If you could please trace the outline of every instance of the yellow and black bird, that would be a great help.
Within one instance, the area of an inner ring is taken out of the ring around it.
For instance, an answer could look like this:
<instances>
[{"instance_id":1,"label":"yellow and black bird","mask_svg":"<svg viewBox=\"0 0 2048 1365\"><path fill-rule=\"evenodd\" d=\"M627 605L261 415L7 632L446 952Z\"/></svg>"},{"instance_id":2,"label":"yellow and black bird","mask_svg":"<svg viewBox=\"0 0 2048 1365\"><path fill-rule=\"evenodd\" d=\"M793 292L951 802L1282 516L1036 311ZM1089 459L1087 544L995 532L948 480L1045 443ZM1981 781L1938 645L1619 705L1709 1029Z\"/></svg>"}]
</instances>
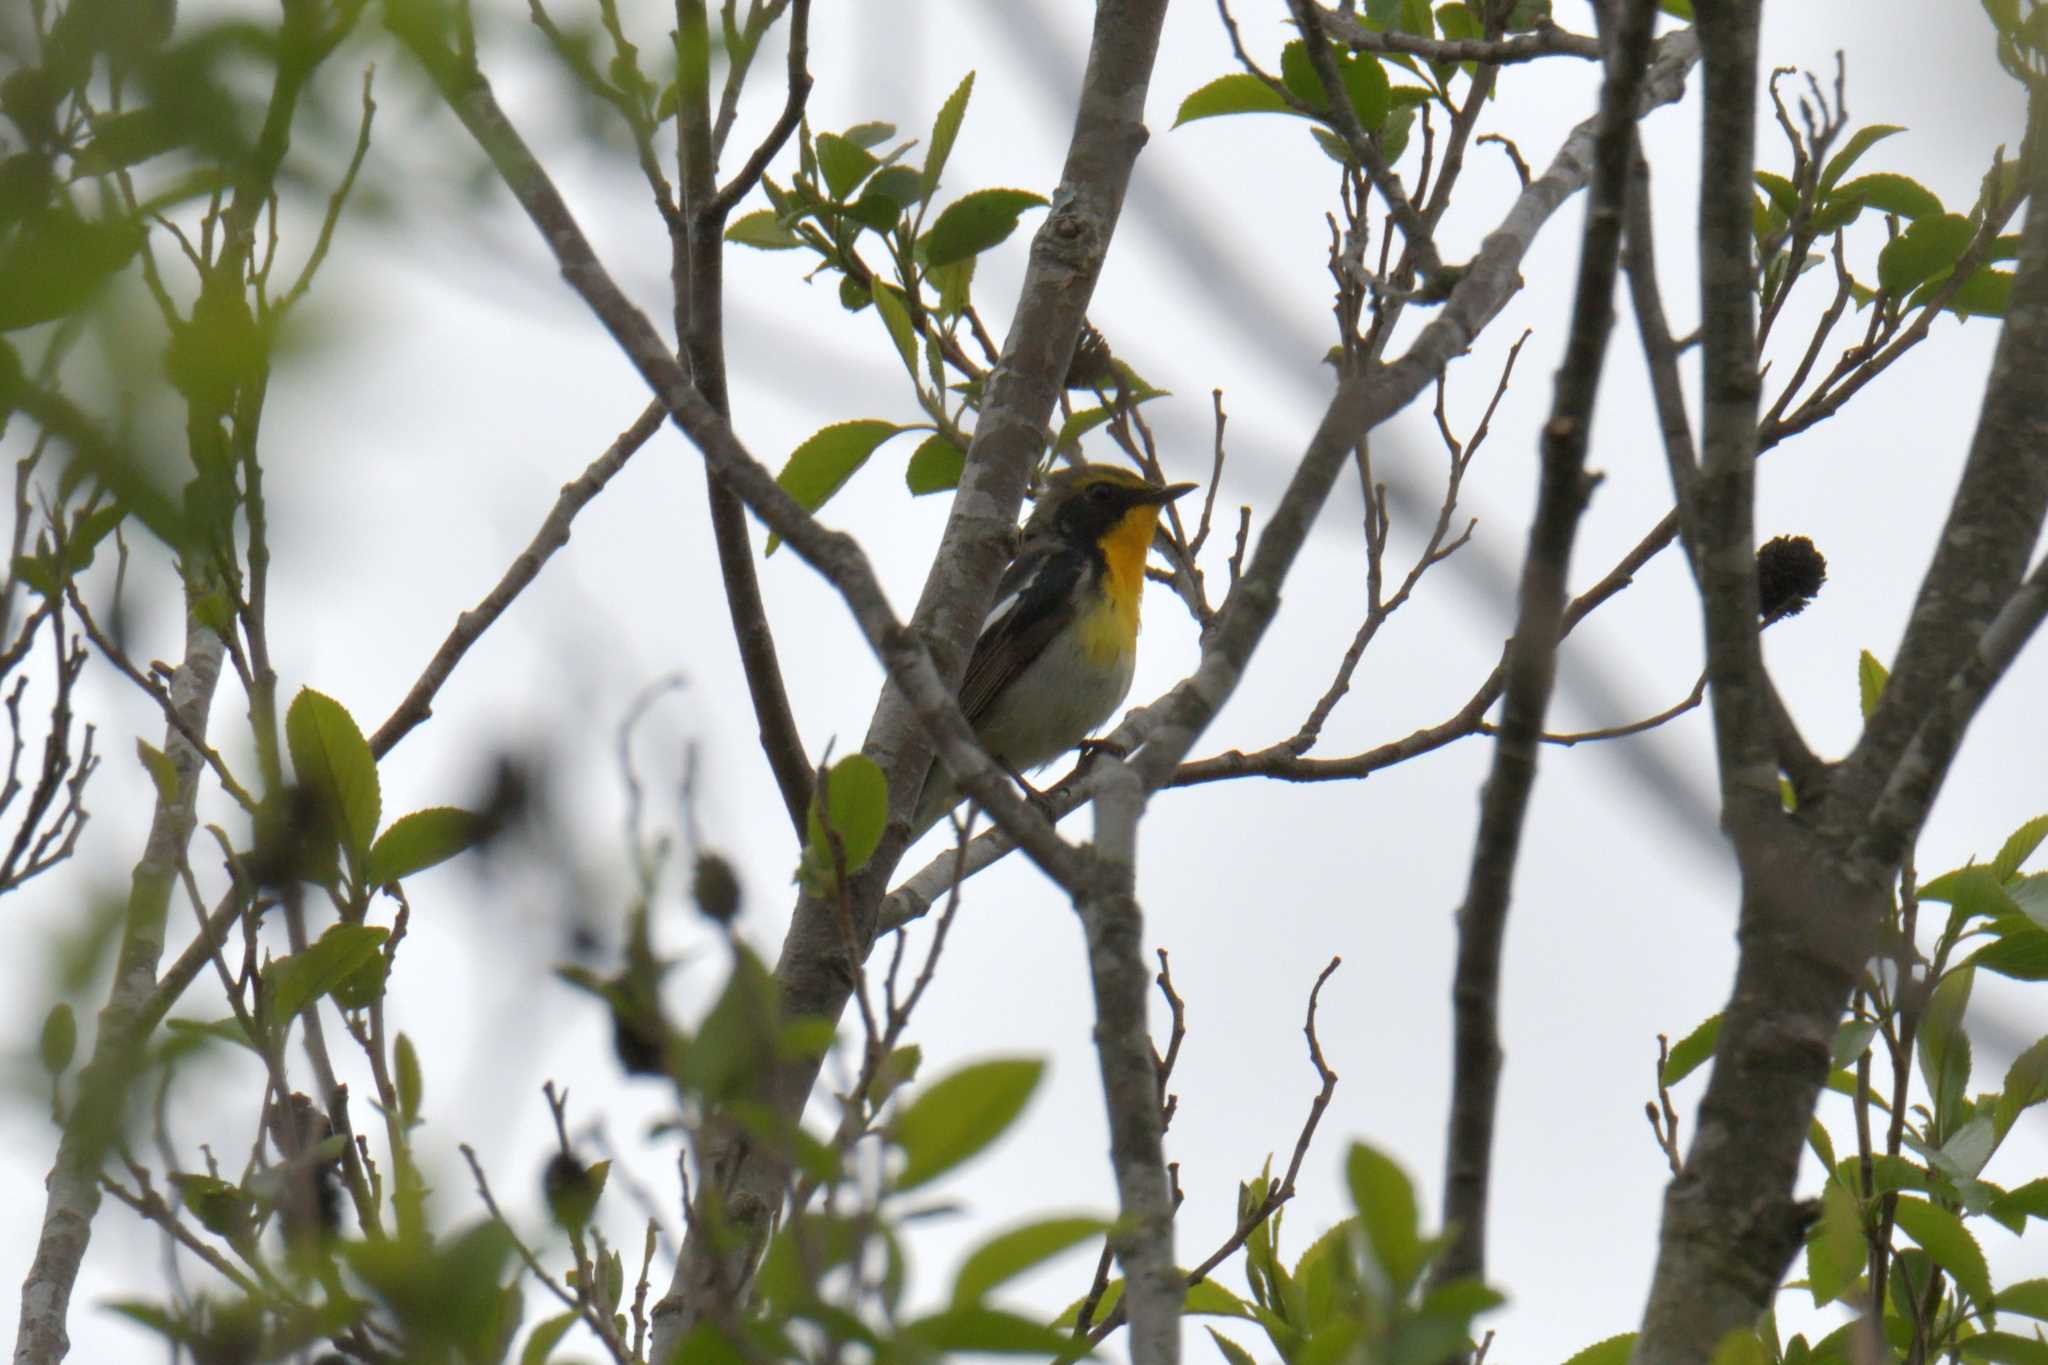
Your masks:
<instances>
[{"instance_id":1,"label":"yellow and black bird","mask_svg":"<svg viewBox=\"0 0 2048 1365\"><path fill-rule=\"evenodd\" d=\"M1087 463L1052 474L1022 530L1018 553L1004 574L967 666L960 693L961 709L991 757L1015 775L1043 766L1073 748L1112 716L1127 695L1133 678L1145 564L1162 506L1198 486L1188 483L1159 486L1124 468ZM942 765L933 763L914 823L913 836L920 835L958 803L962 795Z\"/></svg>"}]
</instances>

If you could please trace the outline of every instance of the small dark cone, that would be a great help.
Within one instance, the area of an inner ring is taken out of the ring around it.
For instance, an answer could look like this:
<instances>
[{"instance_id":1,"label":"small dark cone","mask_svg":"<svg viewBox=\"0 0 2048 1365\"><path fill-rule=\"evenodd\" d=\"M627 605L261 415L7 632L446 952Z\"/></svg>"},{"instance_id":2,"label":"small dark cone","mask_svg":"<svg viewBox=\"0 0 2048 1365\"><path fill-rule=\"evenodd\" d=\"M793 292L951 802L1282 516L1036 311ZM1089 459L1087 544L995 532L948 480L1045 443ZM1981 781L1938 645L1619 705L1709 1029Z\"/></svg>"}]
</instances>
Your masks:
<instances>
[{"instance_id":1,"label":"small dark cone","mask_svg":"<svg viewBox=\"0 0 2048 1365\"><path fill-rule=\"evenodd\" d=\"M1085 321L1066 375L1065 387L1069 389L1091 389L1112 387L1118 380L1119 376L1109 344L1099 331Z\"/></svg>"},{"instance_id":2,"label":"small dark cone","mask_svg":"<svg viewBox=\"0 0 2048 1365\"><path fill-rule=\"evenodd\" d=\"M720 925L728 924L737 917L741 907L742 893L736 873L727 859L715 853L704 853L697 857L693 870L691 892L693 900L702 914Z\"/></svg>"},{"instance_id":3,"label":"small dark cone","mask_svg":"<svg viewBox=\"0 0 2048 1365\"><path fill-rule=\"evenodd\" d=\"M1759 612L1765 624L1799 614L1814 598L1826 580L1826 561L1807 536L1780 536L1762 545L1757 556Z\"/></svg>"},{"instance_id":4,"label":"small dark cone","mask_svg":"<svg viewBox=\"0 0 2048 1365\"><path fill-rule=\"evenodd\" d=\"M558 1225L569 1230L581 1229L589 1220L598 1202L600 1189L588 1168L567 1152L557 1152L546 1165L542 1177L543 1193L551 1213Z\"/></svg>"}]
</instances>

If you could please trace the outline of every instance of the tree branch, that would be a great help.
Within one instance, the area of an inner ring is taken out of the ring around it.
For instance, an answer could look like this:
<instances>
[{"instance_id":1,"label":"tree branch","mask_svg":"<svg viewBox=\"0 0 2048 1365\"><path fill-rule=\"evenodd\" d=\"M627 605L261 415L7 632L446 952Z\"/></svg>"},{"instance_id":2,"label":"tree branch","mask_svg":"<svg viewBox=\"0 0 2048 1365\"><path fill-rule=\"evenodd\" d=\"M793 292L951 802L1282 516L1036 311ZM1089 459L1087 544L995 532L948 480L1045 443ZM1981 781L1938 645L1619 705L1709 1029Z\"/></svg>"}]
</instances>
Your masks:
<instances>
[{"instance_id":1,"label":"tree branch","mask_svg":"<svg viewBox=\"0 0 2048 1365\"><path fill-rule=\"evenodd\" d=\"M1995 623L2012 604L2048 513L2048 410L2041 404L2041 376L2048 373L2048 92L2037 82L2030 93L2028 131L2022 153L2023 186L2029 199L2010 299L1975 432L1950 513L1914 605L1887 687L1859 742L1843 765L1842 790L1858 808L1882 808L1883 818L1873 829L1865 852L1884 866L1896 863L1910 844L1947 770L1960 729L1942 739L1922 736L1929 714L1947 711L1959 673L1979 665L1981 650ZM1919 750L1909 766L1907 750Z\"/></svg>"},{"instance_id":2,"label":"tree branch","mask_svg":"<svg viewBox=\"0 0 2048 1365\"><path fill-rule=\"evenodd\" d=\"M370 737L372 754L381 758L412 730L432 716L432 701L465 654L536 577L552 555L569 542L573 520L668 419L659 401L651 403L635 420L580 476L562 487L556 501L525 549L513 560L499 581L473 609L463 613L398 706Z\"/></svg>"},{"instance_id":3,"label":"tree branch","mask_svg":"<svg viewBox=\"0 0 2048 1365\"><path fill-rule=\"evenodd\" d=\"M1119 1197L1119 1219L1110 1237L1126 1279L1122 1303L1130 1322L1132 1365L1172 1365L1180 1359L1180 1320L1186 1287L1174 1259L1174 1198L1164 1156L1162 1097L1147 1021L1151 975L1143 953L1143 918L1135 893L1136 831L1145 796L1135 773L1120 761L1105 762L1097 799L1096 875L1075 901L1085 933L1096 1014L1094 1036L1110 1131L1110 1151Z\"/></svg>"},{"instance_id":4,"label":"tree branch","mask_svg":"<svg viewBox=\"0 0 2048 1365\"><path fill-rule=\"evenodd\" d=\"M1474 62L1506 65L1532 61L1547 56L1566 56L1597 61L1602 56L1598 38L1569 32L1544 19L1530 32L1498 40L1472 39L1430 39L1400 31L1368 29L1352 15L1320 9L1320 22L1335 36L1355 49L1382 54L1401 54L1419 57L1432 62Z\"/></svg>"},{"instance_id":5,"label":"tree branch","mask_svg":"<svg viewBox=\"0 0 2048 1365\"><path fill-rule=\"evenodd\" d=\"M224 655L223 641L190 612L198 591L188 590L184 660L173 676L169 695L179 723L168 725L163 748L177 774L173 790L160 793L142 855L134 867L109 999L100 1012L92 1056L78 1078L77 1098L67 1119L46 1185L48 1194L32 1266L23 1286L15 1352L18 1362L56 1362L68 1354L67 1309L101 1199L100 1170L106 1152L118 1140L133 1075L144 1064L146 1040L160 1017L157 973L169 904L192 832L203 757L186 735L203 735ZM188 985L203 954L183 980Z\"/></svg>"},{"instance_id":6,"label":"tree branch","mask_svg":"<svg viewBox=\"0 0 2048 1365\"><path fill-rule=\"evenodd\" d=\"M1596 119L1587 119L1566 138L1549 168L1524 190L1469 263L1441 309L1398 361L1366 368L1342 382L1259 541L1251 563L1231 591L1195 673L1154 704L1156 729L1135 760L1149 790L1167 784L1190 746L1233 690L1277 606L1278 591L1355 440L1413 400L1477 335L1519 287L1518 267L1535 235L1562 202L1586 183L1591 173ZM1681 96L1685 74L1698 56L1697 42L1688 28L1664 37L1642 81L1637 114Z\"/></svg>"},{"instance_id":7,"label":"tree branch","mask_svg":"<svg viewBox=\"0 0 2048 1365\"><path fill-rule=\"evenodd\" d=\"M1146 137L1141 116L1164 13L1164 0L1111 0L1099 6L1069 153L1047 220L1038 232L1002 360L991 375L935 563L908 631L892 644L940 667L933 675L947 706L974 639L1008 556L1025 479L1041 448L1044 426L1067 372L1089 299L1112 239L1135 158ZM892 821L879 849L853 883L851 909L866 945L872 943L881 895L903 848L931 759L931 697L919 697L893 669L862 746L888 776ZM830 908L805 900L797 906L775 973L786 1013L838 1019L850 990L843 942ZM742 1293L749 1273L747 1248L716 1247L693 1234L655 1315L655 1355L672 1348L695 1318ZM757 1149L738 1128L714 1123L699 1158L707 1177L701 1196L747 1212L771 1210L782 1198L785 1179L782 1155ZM1011 834L1024 833L1065 867L1074 856L993 770L976 745L944 742L938 752L955 779ZM817 1074L815 1062L789 1062L770 1087L786 1118L800 1113ZM743 487L739 489L759 514L762 505Z\"/></svg>"},{"instance_id":8,"label":"tree branch","mask_svg":"<svg viewBox=\"0 0 2048 1365\"><path fill-rule=\"evenodd\" d=\"M710 41L705 0L678 0L678 133L683 209L672 235L675 326L692 382L720 418L730 421L723 334L723 234L727 215L794 129L811 86L806 63L809 0L796 0L792 8L787 102L778 123L727 192L719 192L709 102ZM711 467L707 467L707 498L731 622L758 727L759 740L798 838L802 839L810 803L811 767L790 705L762 595L742 500Z\"/></svg>"},{"instance_id":9,"label":"tree branch","mask_svg":"<svg viewBox=\"0 0 2048 1365\"><path fill-rule=\"evenodd\" d=\"M1542 473L1521 581L1519 619L1509 648L1503 716L1482 801L1466 896L1458 914L1459 950L1452 995L1455 1027L1453 1091L1447 1147L1443 1222L1453 1241L1430 1270L1433 1284L1484 1277L1486 1225L1499 1071L1498 1006L1501 952L1519 841L1535 777L1538 748L1554 680L1565 605L1565 583L1577 525L1593 486L1583 468L1606 345L1611 330L1637 93L1645 71L1656 11L1654 0L1627 0L1611 10L1607 72L1595 125L1594 161L1571 330L1542 444Z\"/></svg>"}]
</instances>

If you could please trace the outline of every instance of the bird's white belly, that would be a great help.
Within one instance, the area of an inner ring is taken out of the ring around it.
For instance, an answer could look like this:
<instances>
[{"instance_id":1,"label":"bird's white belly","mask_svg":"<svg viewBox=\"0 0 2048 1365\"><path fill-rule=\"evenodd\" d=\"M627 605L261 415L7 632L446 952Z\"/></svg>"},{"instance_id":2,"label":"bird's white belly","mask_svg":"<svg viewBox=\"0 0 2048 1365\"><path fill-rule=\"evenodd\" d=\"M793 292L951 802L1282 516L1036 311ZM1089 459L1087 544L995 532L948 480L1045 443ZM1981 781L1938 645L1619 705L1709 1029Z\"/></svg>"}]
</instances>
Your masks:
<instances>
[{"instance_id":1,"label":"bird's white belly","mask_svg":"<svg viewBox=\"0 0 2048 1365\"><path fill-rule=\"evenodd\" d=\"M1130 691L1135 655L1130 650L1106 664L1090 657L1079 631L1063 632L1006 687L978 728L985 746L993 756L1021 773L1045 765L1069 750L1102 726L1115 712Z\"/></svg>"}]
</instances>

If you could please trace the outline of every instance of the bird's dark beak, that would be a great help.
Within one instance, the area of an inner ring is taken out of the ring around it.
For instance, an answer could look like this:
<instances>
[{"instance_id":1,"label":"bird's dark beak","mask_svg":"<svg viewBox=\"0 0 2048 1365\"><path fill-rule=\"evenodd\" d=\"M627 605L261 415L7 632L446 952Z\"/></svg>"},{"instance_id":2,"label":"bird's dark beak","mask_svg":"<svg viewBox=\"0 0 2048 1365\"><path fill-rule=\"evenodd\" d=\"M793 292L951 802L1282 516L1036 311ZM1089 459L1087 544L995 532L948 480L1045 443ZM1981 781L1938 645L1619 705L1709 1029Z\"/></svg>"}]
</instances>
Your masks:
<instances>
[{"instance_id":1,"label":"bird's dark beak","mask_svg":"<svg viewBox=\"0 0 2048 1365\"><path fill-rule=\"evenodd\" d=\"M1158 487L1151 487L1144 490L1135 500L1139 505L1164 505L1196 489L1200 485L1190 482L1185 482Z\"/></svg>"}]
</instances>

